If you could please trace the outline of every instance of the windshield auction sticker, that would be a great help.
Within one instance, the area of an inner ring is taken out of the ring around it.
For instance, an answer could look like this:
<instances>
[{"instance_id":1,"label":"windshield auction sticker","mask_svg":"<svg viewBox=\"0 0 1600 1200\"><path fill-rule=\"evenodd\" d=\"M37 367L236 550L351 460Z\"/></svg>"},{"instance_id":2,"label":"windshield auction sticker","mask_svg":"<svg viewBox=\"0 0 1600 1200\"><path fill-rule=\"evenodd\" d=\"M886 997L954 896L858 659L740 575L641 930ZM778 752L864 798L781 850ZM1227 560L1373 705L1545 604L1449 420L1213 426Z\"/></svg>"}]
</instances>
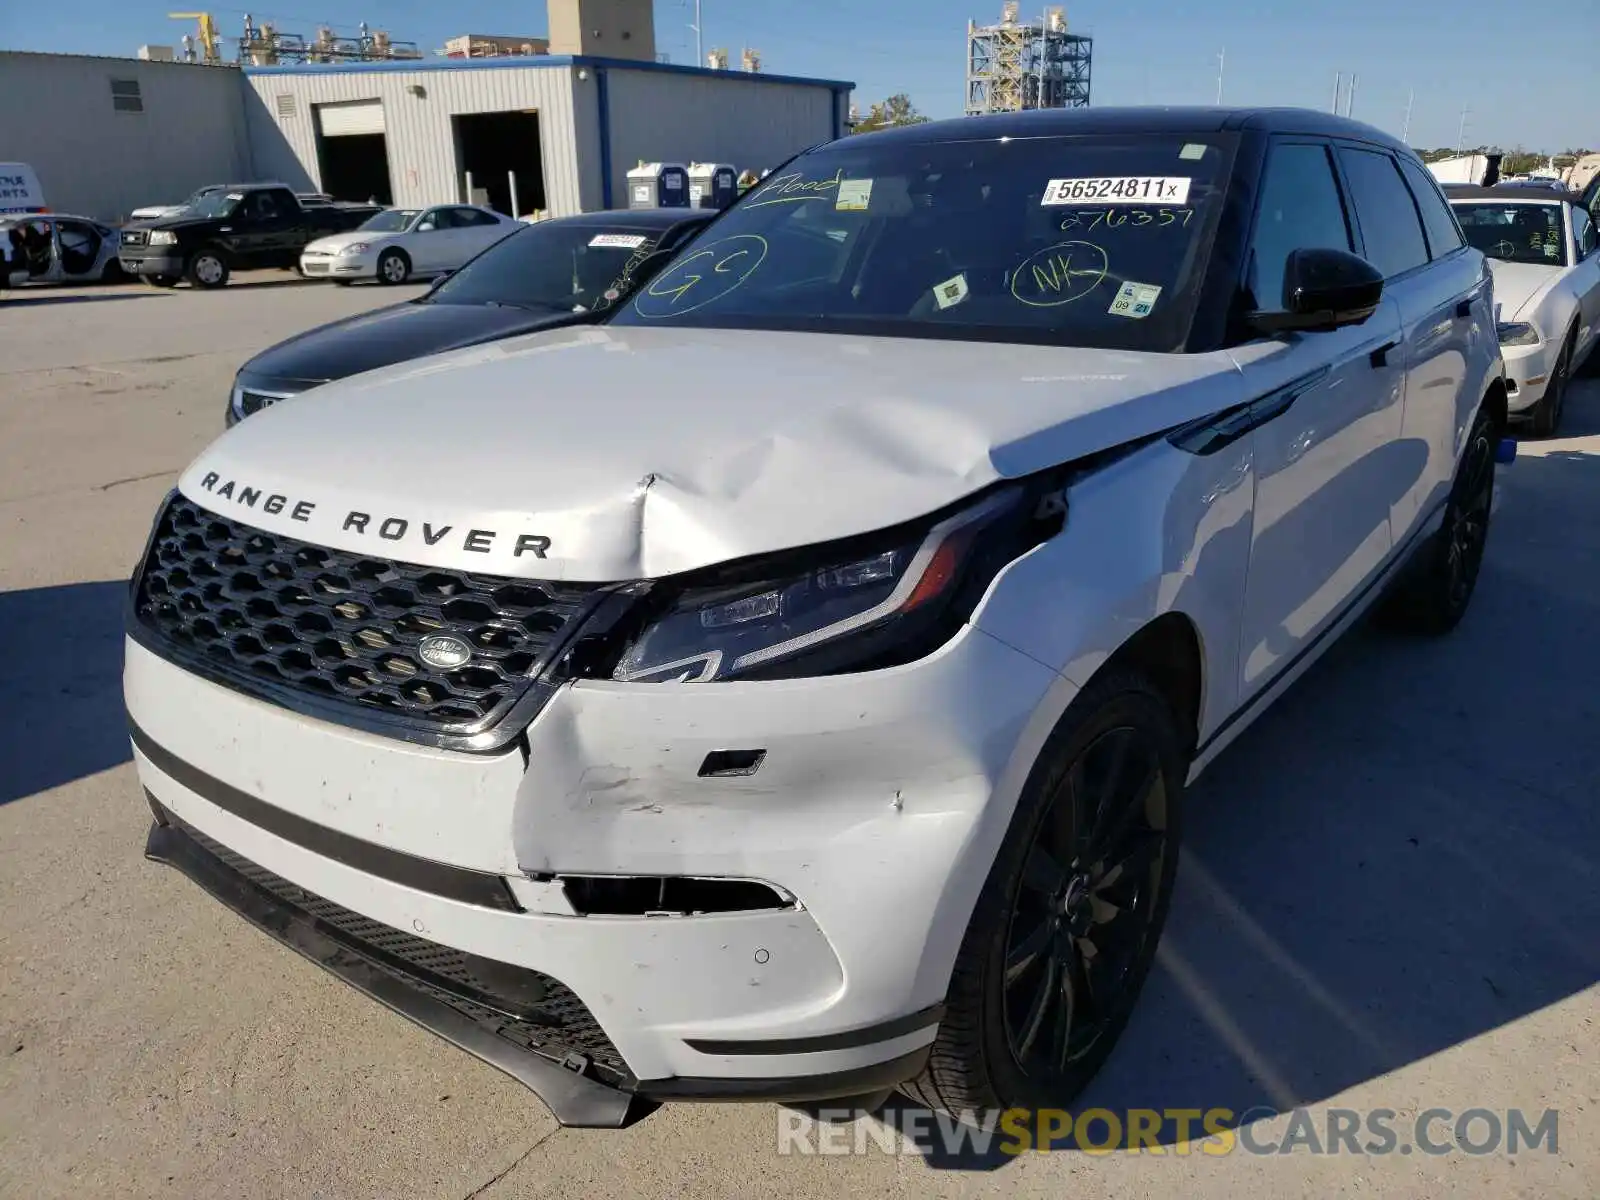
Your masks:
<instances>
[{"instance_id":1,"label":"windshield auction sticker","mask_svg":"<svg viewBox=\"0 0 1600 1200\"><path fill-rule=\"evenodd\" d=\"M643 245L647 239L641 235L633 235L608 233L593 236L587 245L593 248L607 248L636 249Z\"/></svg>"},{"instance_id":2,"label":"windshield auction sticker","mask_svg":"<svg viewBox=\"0 0 1600 1200\"><path fill-rule=\"evenodd\" d=\"M1154 305L1162 290L1159 285L1154 285L1129 281L1123 283L1108 311L1111 315L1140 319L1147 317L1153 309Z\"/></svg>"},{"instance_id":3,"label":"windshield auction sticker","mask_svg":"<svg viewBox=\"0 0 1600 1200\"><path fill-rule=\"evenodd\" d=\"M1041 202L1041 206L1093 204L1142 204L1151 202L1182 206L1187 204L1191 179L1187 177L1095 177L1087 178L1053 179L1046 185Z\"/></svg>"},{"instance_id":4,"label":"windshield auction sticker","mask_svg":"<svg viewBox=\"0 0 1600 1200\"><path fill-rule=\"evenodd\" d=\"M840 182L838 189L835 207L837 211L865 211L869 209L874 180L869 179L847 179Z\"/></svg>"}]
</instances>

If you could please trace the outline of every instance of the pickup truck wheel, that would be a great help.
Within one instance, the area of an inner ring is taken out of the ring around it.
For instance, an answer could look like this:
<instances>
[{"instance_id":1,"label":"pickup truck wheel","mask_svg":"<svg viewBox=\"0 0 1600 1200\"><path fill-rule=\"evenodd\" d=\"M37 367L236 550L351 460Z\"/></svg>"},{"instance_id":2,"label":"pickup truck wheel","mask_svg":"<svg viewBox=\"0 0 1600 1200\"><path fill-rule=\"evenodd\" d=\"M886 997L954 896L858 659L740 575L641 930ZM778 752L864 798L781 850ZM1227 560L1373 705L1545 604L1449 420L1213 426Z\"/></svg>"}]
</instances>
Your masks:
<instances>
[{"instance_id":1,"label":"pickup truck wheel","mask_svg":"<svg viewBox=\"0 0 1600 1200\"><path fill-rule=\"evenodd\" d=\"M389 249L381 254L376 267L377 278L382 284L395 285L403 284L409 278L412 268L411 261L404 251L397 249Z\"/></svg>"},{"instance_id":2,"label":"pickup truck wheel","mask_svg":"<svg viewBox=\"0 0 1600 1200\"><path fill-rule=\"evenodd\" d=\"M1421 548L1384 608L1390 623L1421 634L1441 635L1452 631L1460 622L1470 604L1484 556L1491 517L1499 426L1488 412L1481 409L1472 428L1453 483L1441 529Z\"/></svg>"},{"instance_id":3,"label":"pickup truck wheel","mask_svg":"<svg viewBox=\"0 0 1600 1200\"><path fill-rule=\"evenodd\" d=\"M902 1089L916 1102L946 1111L1066 1107L1097 1072L1121 1034L1146 977L1165 921L1177 866L1187 757L1177 723L1161 694L1139 674L1113 670L1080 693L1053 732L1030 775L973 913L955 964L941 1024L925 1072Z\"/></svg>"},{"instance_id":4,"label":"pickup truck wheel","mask_svg":"<svg viewBox=\"0 0 1600 1200\"><path fill-rule=\"evenodd\" d=\"M194 253L188 261L186 275L192 285L202 288L218 288L226 285L229 278L229 268L221 253L210 249L202 249Z\"/></svg>"}]
</instances>

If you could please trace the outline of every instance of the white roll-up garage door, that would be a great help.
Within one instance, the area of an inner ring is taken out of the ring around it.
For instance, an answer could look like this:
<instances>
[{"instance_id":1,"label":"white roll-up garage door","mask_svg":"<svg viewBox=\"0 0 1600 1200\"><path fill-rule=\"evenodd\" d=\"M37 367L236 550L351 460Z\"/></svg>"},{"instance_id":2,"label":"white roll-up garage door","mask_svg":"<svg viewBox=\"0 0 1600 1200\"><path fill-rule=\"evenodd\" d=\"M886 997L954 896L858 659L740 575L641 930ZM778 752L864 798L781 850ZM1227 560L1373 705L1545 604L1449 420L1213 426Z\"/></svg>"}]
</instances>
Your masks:
<instances>
[{"instance_id":1,"label":"white roll-up garage door","mask_svg":"<svg viewBox=\"0 0 1600 1200\"><path fill-rule=\"evenodd\" d=\"M381 100L370 100L345 103L324 104L317 106L320 133L326 137L354 135L381 134L385 132L384 113Z\"/></svg>"}]
</instances>

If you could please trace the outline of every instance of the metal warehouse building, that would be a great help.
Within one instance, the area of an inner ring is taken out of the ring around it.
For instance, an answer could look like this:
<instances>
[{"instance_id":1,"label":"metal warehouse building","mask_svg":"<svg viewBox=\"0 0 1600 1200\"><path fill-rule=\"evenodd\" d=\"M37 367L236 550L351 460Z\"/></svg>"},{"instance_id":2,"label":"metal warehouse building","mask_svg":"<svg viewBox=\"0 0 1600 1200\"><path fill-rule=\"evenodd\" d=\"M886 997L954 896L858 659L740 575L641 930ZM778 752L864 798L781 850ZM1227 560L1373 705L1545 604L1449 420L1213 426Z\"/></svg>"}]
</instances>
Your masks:
<instances>
[{"instance_id":1,"label":"metal warehouse building","mask_svg":"<svg viewBox=\"0 0 1600 1200\"><path fill-rule=\"evenodd\" d=\"M359 200L372 197L406 207L468 198L467 177L494 207L509 213L514 179L519 216L539 208L557 215L627 205L626 172L642 161L731 163L740 168L767 168L808 146L843 134L851 83L586 56L534 56L422 62L244 68L248 132L256 175Z\"/></svg>"},{"instance_id":2,"label":"metal warehouse building","mask_svg":"<svg viewBox=\"0 0 1600 1200\"><path fill-rule=\"evenodd\" d=\"M112 221L140 205L180 201L200 185L251 178L252 172L246 128L246 94L237 68L116 58L0 51L0 160L25 162L36 168L50 208Z\"/></svg>"}]
</instances>

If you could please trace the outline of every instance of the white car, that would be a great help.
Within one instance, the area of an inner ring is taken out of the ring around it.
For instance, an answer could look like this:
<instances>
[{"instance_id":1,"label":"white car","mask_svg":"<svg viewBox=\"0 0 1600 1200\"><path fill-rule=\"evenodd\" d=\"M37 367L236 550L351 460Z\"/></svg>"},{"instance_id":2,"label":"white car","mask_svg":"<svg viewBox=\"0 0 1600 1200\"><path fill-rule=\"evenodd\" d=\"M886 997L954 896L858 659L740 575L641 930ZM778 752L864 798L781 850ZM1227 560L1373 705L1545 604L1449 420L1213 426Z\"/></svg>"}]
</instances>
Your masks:
<instances>
[{"instance_id":1,"label":"white car","mask_svg":"<svg viewBox=\"0 0 1600 1200\"><path fill-rule=\"evenodd\" d=\"M342 284L372 277L385 284L400 284L415 276L435 275L455 270L484 249L521 227L518 222L486 208L466 205L445 205L424 209L389 209L377 214L355 230L319 239L306 246L300 258L300 272L308 277L329 278Z\"/></svg>"},{"instance_id":2,"label":"white car","mask_svg":"<svg viewBox=\"0 0 1600 1200\"><path fill-rule=\"evenodd\" d=\"M848 138L804 153L748 191L665 263L637 241L630 296L604 323L501 340L344 378L245 420L200 454L161 509L131 588L124 686L137 768L155 819L145 850L355 987L529 1084L565 1124L623 1125L665 1099L877 1102L894 1086L947 1111L1066 1107L1111 1052L1152 962L1176 876L1186 786L1379 598L1432 634L1463 619L1484 557L1506 399L1483 256L1466 246L1437 186L1409 149L1374 128L1316 112L1091 108L967 118ZM226 967L175 952L172 978Z\"/></svg>"},{"instance_id":3,"label":"white car","mask_svg":"<svg viewBox=\"0 0 1600 1200\"><path fill-rule=\"evenodd\" d=\"M1530 421L1534 433L1546 437L1558 431L1570 377L1584 365L1600 339L1600 233L1591 214L1575 196L1536 188L1499 186L1491 188L1449 188L1447 194L1468 242L1488 256L1493 274L1499 336L1505 359L1511 417Z\"/></svg>"}]
</instances>

